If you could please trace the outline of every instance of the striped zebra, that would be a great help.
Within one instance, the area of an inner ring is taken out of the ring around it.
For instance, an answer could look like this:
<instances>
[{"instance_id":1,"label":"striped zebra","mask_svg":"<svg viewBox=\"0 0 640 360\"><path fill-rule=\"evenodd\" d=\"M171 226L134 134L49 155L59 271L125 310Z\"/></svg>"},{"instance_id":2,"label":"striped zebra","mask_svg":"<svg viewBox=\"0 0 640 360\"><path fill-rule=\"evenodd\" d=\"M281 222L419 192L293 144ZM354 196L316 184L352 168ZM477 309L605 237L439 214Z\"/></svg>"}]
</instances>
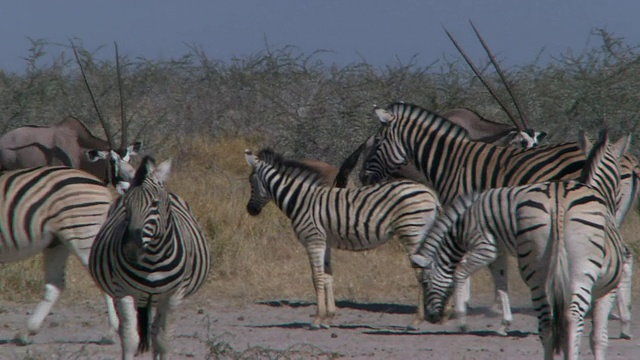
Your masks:
<instances>
[{"instance_id":1,"label":"striped zebra","mask_svg":"<svg viewBox=\"0 0 640 360\"><path fill-rule=\"evenodd\" d=\"M591 346L596 359L606 358L607 324L612 295L622 276L622 266L626 259L627 250L618 231L615 216L619 193L619 177L617 159L628 147L629 136L611 145L605 130L595 145L586 144L585 150L590 152L580 179L492 189L477 194L462 195L454 200L439 217L413 258L414 262L424 269L423 278L426 318L431 322L440 322L444 313L444 306L454 287L476 271L494 260L500 252L506 251L517 256L521 276L531 290L531 299L538 318L539 334L544 349L545 359L553 359L553 353L563 349L566 359L577 359L586 312L593 306L593 328L591 336Z\"/></svg>"},{"instance_id":2,"label":"striped zebra","mask_svg":"<svg viewBox=\"0 0 640 360\"><path fill-rule=\"evenodd\" d=\"M209 251L204 233L193 216L187 203L180 197L166 190L164 184L170 173L171 161L167 160L157 165L151 157L146 155L137 171L128 191L116 200L109 210L106 222L96 237L89 260L89 271L101 290L114 298L117 312L120 322L119 334L121 341L123 359L132 359L136 353L145 353L152 344L154 358L165 358L169 353L172 315L183 299L197 291L204 282L210 267ZM151 320L151 308L157 311Z\"/></svg>"},{"instance_id":3,"label":"striped zebra","mask_svg":"<svg viewBox=\"0 0 640 360\"><path fill-rule=\"evenodd\" d=\"M408 255L414 253L421 239L434 221L439 205L435 192L424 185L408 180L398 181L352 189L324 187L324 178L317 170L299 161L289 160L267 148L254 156L249 150L245 150L245 157L252 170L250 175L251 195L246 208L250 215L257 216L269 201L273 201L291 221L293 229L299 241L305 246L310 262L317 301L317 312L310 328L329 327L336 310L333 292L333 277L330 271L325 272L324 258L331 247L339 249L354 251L371 249L389 240L393 235L397 235ZM410 327L416 326L423 320L422 292L419 291L417 314Z\"/></svg>"},{"instance_id":4,"label":"striped zebra","mask_svg":"<svg viewBox=\"0 0 640 360\"><path fill-rule=\"evenodd\" d=\"M584 167L585 156L577 142L541 146L525 149L498 146L486 143L470 141L466 131L445 118L413 104L393 103L386 109L376 108L376 114L383 125L375 135L375 143L365 158L360 176L363 183L368 184L379 182L402 165L412 164L422 172L438 193L442 204L448 204L455 196L497 187L512 186L577 178ZM620 175L627 178L620 191L630 197L620 200L629 206L626 210L621 207L617 218L622 220L636 196L638 182L637 159L628 154L620 161L630 161L622 170L631 171ZM504 268L505 260L501 258L492 271L499 290L507 291L506 272ZM628 273L625 278L631 277L631 254L629 254ZM630 314L621 314L621 318L629 318ZM496 297L501 300L500 292L496 290ZM618 305L622 311L628 306ZM623 337L631 336L623 332Z\"/></svg>"},{"instance_id":5,"label":"striped zebra","mask_svg":"<svg viewBox=\"0 0 640 360\"><path fill-rule=\"evenodd\" d=\"M0 263L19 262L42 252L44 265L44 295L29 319L26 326L17 333L14 340L17 344L24 345L28 344L30 335L35 335L65 288L65 275L66 261L70 254L74 254L86 268L88 264L90 249L99 230L106 218L109 207L113 199L111 192L99 179L81 170L60 166L54 166L7 171L0 174ZM110 329L103 341L113 342L118 324L111 298L105 295L109 317Z\"/></svg>"}]
</instances>

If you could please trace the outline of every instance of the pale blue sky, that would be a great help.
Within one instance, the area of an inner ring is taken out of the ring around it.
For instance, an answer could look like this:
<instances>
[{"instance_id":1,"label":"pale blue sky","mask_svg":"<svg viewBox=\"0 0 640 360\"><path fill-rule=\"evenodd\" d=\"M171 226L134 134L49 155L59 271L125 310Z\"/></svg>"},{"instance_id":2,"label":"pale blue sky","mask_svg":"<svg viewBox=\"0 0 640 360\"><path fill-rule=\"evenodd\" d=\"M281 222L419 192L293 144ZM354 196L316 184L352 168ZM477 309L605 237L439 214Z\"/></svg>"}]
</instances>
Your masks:
<instances>
[{"instance_id":1,"label":"pale blue sky","mask_svg":"<svg viewBox=\"0 0 640 360\"><path fill-rule=\"evenodd\" d=\"M265 37L273 48L294 44L306 53L321 49L334 51L323 60L344 64L365 61L380 66L396 64L396 57L406 64L415 53L422 66L440 58L444 55L458 56L442 29L442 24L448 28L477 62L484 58L467 20L472 19L500 60L507 65L523 65L532 62L541 49L545 48L543 59L558 55L569 48L579 53L585 48L590 29L600 27L626 39L628 45L640 44L640 2L636 0L601 1L515 0L508 1L452 0L447 1L417 0L306 0L244 0L222 1L187 0L178 1L160 0L82 0L53 1L35 0L5 0L0 5L0 66L3 70L22 72L25 68L24 58L30 45L27 37L63 43L74 37L80 38L87 49L94 50L100 45L107 45L98 55L113 58L113 41L117 41L121 53L132 57L141 56L151 59L167 59L180 57L189 51L186 43L201 46L210 58L227 61L234 56L244 57L264 49Z\"/></svg>"}]
</instances>

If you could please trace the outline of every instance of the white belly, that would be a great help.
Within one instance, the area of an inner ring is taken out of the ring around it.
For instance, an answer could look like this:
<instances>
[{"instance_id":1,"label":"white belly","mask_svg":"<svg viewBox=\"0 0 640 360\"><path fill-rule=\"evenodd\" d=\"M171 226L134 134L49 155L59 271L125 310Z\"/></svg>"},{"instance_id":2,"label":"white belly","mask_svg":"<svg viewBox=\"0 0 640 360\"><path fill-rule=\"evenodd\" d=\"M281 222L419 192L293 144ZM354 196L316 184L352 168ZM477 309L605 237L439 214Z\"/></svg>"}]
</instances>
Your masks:
<instances>
[{"instance_id":1,"label":"white belly","mask_svg":"<svg viewBox=\"0 0 640 360\"><path fill-rule=\"evenodd\" d=\"M17 248L12 239L5 239L0 234L0 263L8 263L21 261L36 255L41 252L52 243L52 237L49 236L29 242L28 239L19 239L17 242Z\"/></svg>"}]
</instances>

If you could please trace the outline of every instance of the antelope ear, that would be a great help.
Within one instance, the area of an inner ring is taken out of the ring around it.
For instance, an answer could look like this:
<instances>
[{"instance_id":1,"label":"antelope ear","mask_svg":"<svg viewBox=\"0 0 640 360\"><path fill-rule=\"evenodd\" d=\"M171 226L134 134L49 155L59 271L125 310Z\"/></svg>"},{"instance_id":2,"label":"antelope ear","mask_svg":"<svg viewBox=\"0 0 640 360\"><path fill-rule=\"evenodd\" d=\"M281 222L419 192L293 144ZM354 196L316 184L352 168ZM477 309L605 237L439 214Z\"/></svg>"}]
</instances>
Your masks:
<instances>
[{"instance_id":1,"label":"antelope ear","mask_svg":"<svg viewBox=\"0 0 640 360\"><path fill-rule=\"evenodd\" d=\"M247 162L252 168L257 166L257 160L255 156L253 155L252 154L250 150L246 149L245 150L245 159Z\"/></svg>"},{"instance_id":2,"label":"antelope ear","mask_svg":"<svg viewBox=\"0 0 640 360\"><path fill-rule=\"evenodd\" d=\"M538 142L544 139L548 134L546 132L542 131L538 132L535 132L535 137L537 141Z\"/></svg>"},{"instance_id":3,"label":"antelope ear","mask_svg":"<svg viewBox=\"0 0 640 360\"><path fill-rule=\"evenodd\" d=\"M375 112L379 119L382 123L387 125L392 121L393 117L389 112L385 110L380 108L376 108L375 111Z\"/></svg>"},{"instance_id":4,"label":"antelope ear","mask_svg":"<svg viewBox=\"0 0 640 360\"><path fill-rule=\"evenodd\" d=\"M127 154L130 156L135 156L139 155L143 145L143 142L141 141L137 141L127 147Z\"/></svg>"},{"instance_id":5,"label":"antelope ear","mask_svg":"<svg viewBox=\"0 0 640 360\"><path fill-rule=\"evenodd\" d=\"M93 150L89 150L85 151L85 157L91 162L95 162L101 160L106 160L109 155L109 151L100 150L92 149Z\"/></svg>"},{"instance_id":6,"label":"antelope ear","mask_svg":"<svg viewBox=\"0 0 640 360\"><path fill-rule=\"evenodd\" d=\"M521 133L517 130L512 130L508 132L506 136L508 140L508 144L511 145L517 145L518 141L518 134Z\"/></svg>"}]
</instances>

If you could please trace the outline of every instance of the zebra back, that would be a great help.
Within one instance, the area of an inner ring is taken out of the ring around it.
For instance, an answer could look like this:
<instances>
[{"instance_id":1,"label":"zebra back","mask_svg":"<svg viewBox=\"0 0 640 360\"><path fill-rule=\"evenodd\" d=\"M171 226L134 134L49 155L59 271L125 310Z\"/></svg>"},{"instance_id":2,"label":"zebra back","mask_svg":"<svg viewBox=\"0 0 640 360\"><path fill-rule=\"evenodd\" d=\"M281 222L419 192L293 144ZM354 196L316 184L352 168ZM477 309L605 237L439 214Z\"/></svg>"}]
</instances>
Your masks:
<instances>
[{"instance_id":1,"label":"zebra back","mask_svg":"<svg viewBox=\"0 0 640 360\"><path fill-rule=\"evenodd\" d=\"M577 143L568 143L521 149L471 141L463 128L436 114L412 104L400 103L393 103L385 110L377 108L376 112L383 125L377 136L381 139L368 155L365 161L362 181L369 184L382 180L401 165L409 161L420 169L437 190L443 203L447 203L457 195L494 187L511 186L538 182L577 178L584 163L584 155Z\"/></svg>"},{"instance_id":2,"label":"zebra back","mask_svg":"<svg viewBox=\"0 0 640 360\"><path fill-rule=\"evenodd\" d=\"M324 176L316 169L298 161L286 159L270 150L263 150L256 156L246 149L245 157L252 170L249 178L251 185L251 196L247 204L249 214L256 216L270 200L290 219L297 235L302 243L311 238L324 238L331 246L348 250L362 250L374 247L385 241L395 232L412 239L410 247L415 248L419 239L407 234L422 234L430 225L439 205L435 191L423 185L409 180L393 181L375 185L351 189L326 187Z\"/></svg>"}]
</instances>

